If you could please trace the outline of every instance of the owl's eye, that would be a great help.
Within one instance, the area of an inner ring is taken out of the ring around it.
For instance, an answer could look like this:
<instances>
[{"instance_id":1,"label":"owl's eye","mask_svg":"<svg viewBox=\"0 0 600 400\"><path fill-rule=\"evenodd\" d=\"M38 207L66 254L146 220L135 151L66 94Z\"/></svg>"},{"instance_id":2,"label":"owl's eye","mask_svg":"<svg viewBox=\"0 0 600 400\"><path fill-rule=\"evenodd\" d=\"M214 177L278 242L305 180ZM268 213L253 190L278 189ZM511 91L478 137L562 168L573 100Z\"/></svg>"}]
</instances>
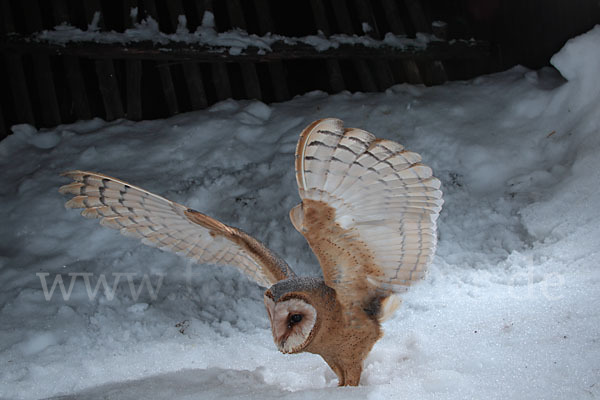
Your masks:
<instances>
[{"instance_id":1,"label":"owl's eye","mask_svg":"<svg viewBox=\"0 0 600 400\"><path fill-rule=\"evenodd\" d=\"M290 322L293 323L297 323L301 321L303 317L302 314L293 314L290 318Z\"/></svg>"}]
</instances>

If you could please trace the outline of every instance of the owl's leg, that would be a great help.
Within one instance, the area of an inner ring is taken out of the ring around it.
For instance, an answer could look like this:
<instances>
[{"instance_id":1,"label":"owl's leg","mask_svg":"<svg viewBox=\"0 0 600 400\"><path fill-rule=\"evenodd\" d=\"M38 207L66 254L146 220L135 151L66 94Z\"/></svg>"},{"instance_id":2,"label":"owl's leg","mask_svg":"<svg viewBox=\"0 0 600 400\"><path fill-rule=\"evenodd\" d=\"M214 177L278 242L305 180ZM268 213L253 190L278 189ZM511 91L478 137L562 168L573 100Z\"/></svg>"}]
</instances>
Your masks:
<instances>
[{"instance_id":1,"label":"owl's leg","mask_svg":"<svg viewBox=\"0 0 600 400\"><path fill-rule=\"evenodd\" d=\"M348 367L343 371L344 375L344 381L342 385L340 382L340 386L358 386L359 384L362 371L362 367L360 363L359 364Z\"/></svg>"},{"instance_id":2,"label":"owl's leg","mask_svg":"<svg viewBox=\"0 0 600 400\"><path fill-rule=\"evenodd\" d=\"M327 363L337 376L339 381L338 386L344 386L345 378L344 372L342 368L336 363L334 362L330 362L327 360L325 360Z\"/></svg>"},{"instance_id":3,"label":"owl's leg","mask_svg":"<svg viewBox=\"0 0 600 400\"><path fill-rule=\"evenodd\" d=\"M338 386L358 386L362 371L362 367L360 362L352 366L342 365L335 363L329 363L328 363L337 376L339 381Z\"/></svg>"}]
</instances>

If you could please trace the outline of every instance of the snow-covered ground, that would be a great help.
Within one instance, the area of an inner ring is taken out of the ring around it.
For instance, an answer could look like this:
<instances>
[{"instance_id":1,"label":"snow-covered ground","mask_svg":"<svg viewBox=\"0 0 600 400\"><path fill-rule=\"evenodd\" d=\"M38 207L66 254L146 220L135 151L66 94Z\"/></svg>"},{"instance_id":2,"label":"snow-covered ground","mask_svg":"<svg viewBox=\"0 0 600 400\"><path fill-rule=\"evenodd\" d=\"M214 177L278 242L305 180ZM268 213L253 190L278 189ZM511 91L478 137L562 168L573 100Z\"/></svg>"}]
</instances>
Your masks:
<instances>
[{"instance_id":1,"label":"snow-covered ground","mask_svg":"<svg viewBox=\"0 0 600 400\"><path fill-rule=\"evenodd\" d=\"M497 74L431 88L401 84L381 94L337 94L311 93L288 102L268 106L256 101L224 101L207 110L158 121L84 121L42 133L25 125L14 127L15 134L0 143L0 186L2 227L0 233L0 397L28 399L64 395L68 398L149 398L170 399L213 398L310 399L365 398L450 399L584 399L600 397L600 29L571 40L552 60L554 68L531 71L519 67ZM426 280L412 287L395 317L384 325L385 334L366 361L360 388L336 388L337 378L318 355L282 355L273 344L260 288L233 269L191 265L179 257L146 247L63 208L64 198L56 190L67 181L57 174L75 168L102 172L134 183L249 231L283 256L300 274L320 274L316 260L287 217L288 210L299 201L293 173L294 147L301 129L321 117L337 117L352 125L401 142L409 149L420 153L444 184L445 204L439 222L439 248ZM58 276L64 281L65 297L58 286L49 293ZM110 290L93 290L104 277Z\"/></svg>"}]
</instances>

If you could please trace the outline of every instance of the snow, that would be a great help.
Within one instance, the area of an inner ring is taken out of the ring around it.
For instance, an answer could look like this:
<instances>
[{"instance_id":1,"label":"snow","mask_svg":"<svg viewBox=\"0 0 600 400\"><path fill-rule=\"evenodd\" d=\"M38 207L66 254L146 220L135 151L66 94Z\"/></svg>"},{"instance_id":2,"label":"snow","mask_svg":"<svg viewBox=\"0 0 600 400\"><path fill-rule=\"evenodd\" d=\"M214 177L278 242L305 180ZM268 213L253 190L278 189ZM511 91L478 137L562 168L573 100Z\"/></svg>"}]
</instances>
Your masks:
<instances>
[{"instance_id":1,"label":"snow","mask_svg":"<svg viewBox=\"0 0 600 400\"><path fill-rule=\"evenodd\" d=\"M86 30L82 30L66 23L56 26L51 30L44 30L33 35L33 40L47 42L64 46L68 43L87 41L106 44L113 43L125 44L146 41L162 45L173 43L196 44L212 47L212 51L222 51L226 49L232 55L240 55L249 47L257 48L261 55L272 51L271 46L277 42L289 45L305 44L312 46L318 51L323 51L343 45L358 45L376 48L384 46L400 49L414 48L421 49L426 48L429 42L439 40L430 34L418 33L414 39L403 35L386 34L385 40L377 40L365 35L355 35L337 34L326 37L320 30L317 35L310 35L302 37L290 37L268 33L262 36L248 33L241 29L237 28L224 32L217 32L213 13L208 11L203 14L202 22L195 32L189 32L185 15L178 15L178 25L175 33L169 34L160 31L158 22L149 16L137 23L137 8L132 8L130 14L134 28L127 29L123 32L109 31L100 31L99 25L101 14L96 12L91 23ZM362 28L365 34L373 29L366 23L362 23Z\"/></svg>"},{"instance_id":2,"label":"snow","mask_svg":"<svg viewBox=\"0 0 600 400\"><path fill-rule=\"evenodd\" d=\"M365 398L458 399L592 398L600 396L600 210L600 82L600 26L568 42L552 60L554 67L532 72L520 66L501 73L435 87L397 85L384 93L327 95L317 91L283 103L268 105L255 101L223 101L205 111L179 115L166 120L134 122L90 120L42 131L26 125L13 126L14 134L0 142L2 221L0 253L0 397L29 399L61 395L65 398L183 399L194 398L361 399ZM398 141L419 154L443 182L445 205L439 220L439 249L426 279L403 295L403 306L384 326L385 333L366 361L360 387L336 388L337 377L317 355L283 355L276 350L262 302L262 290L233 269L192 265L181 258L149 248L63 208L65 198L56 192L65 181L58 172L75 168L104 172L163 195L250 232L283 256L299 274L320 274L316 260L286 215L299 200L293 173L295 143L302 128L321 117L337 117L352 125Z\"/></svg>"}]
</instances>

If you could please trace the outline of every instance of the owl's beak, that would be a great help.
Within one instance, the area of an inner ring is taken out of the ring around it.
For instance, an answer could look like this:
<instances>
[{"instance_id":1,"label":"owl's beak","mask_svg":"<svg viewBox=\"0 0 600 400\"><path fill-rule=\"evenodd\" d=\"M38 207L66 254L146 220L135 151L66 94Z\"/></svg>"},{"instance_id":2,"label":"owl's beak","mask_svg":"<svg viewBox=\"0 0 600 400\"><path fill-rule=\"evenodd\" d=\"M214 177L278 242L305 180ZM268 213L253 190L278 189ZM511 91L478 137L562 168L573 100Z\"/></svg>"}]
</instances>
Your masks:
<instances>
[{"instance_id":1,"label":"owl's beak","mask_svg":"<svg viewBox=\"0 0 600 400\"><path fill-rule=\"evenodd\" d=\"M284 339L276 343L277 347L279 351L285 354L288 354L287 350L286 352L285 349L285 344L286 340Z\"/></svg>"}]
</instances>

